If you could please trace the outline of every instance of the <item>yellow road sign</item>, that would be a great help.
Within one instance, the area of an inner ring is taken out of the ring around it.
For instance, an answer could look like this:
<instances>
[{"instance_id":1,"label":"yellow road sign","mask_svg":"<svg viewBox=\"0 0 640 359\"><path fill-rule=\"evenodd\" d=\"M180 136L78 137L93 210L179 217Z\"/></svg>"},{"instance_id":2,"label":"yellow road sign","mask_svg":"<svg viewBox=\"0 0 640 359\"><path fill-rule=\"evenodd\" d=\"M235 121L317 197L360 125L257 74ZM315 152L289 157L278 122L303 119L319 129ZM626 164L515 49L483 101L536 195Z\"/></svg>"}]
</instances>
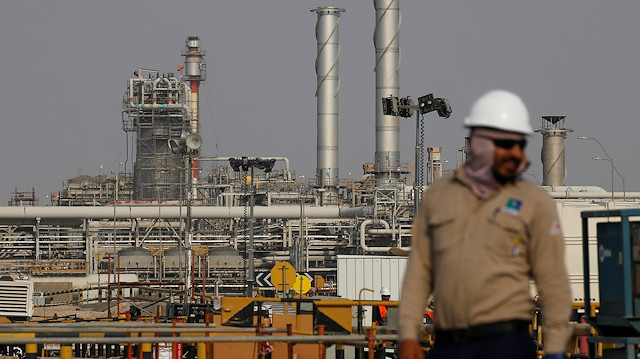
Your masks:
<instances>
[{"instance_id":1,"label":"yellow road sign","mask_svg":"<svg viewBox=\"0 0 640 359\"><path fill-rule=\"evenodd\" d=\"M304 294L306 293L310 290L311 286L311 282L309 278L307 276L303 275L298 275L295 280L295 282L293 286L293 290L297 293L300 294Z\"/></svg>"},{"instance_id":2,"label":"yellow road sign","mask_svg":"<svg viewBox=\"0 0 640 359\"><path fill-rule=\"evenodd\" d=\"M324 286L325 282L324 278L320 275L315 275L314 278L314 287L318 290L322 289Z\"/></svg>"},{"instance_id":3,"label":"yellow road sign","mask_svg":"<svg viewBox=\"0 0 640 359\"><path fill-rule=\"evenodd\" d=\"M279 291L285 292L293 286L296 279L296 271L290 263L286 262L277 262L271 270L271 276L270 280L274 287Z\"/></svg>"}]
</instances>

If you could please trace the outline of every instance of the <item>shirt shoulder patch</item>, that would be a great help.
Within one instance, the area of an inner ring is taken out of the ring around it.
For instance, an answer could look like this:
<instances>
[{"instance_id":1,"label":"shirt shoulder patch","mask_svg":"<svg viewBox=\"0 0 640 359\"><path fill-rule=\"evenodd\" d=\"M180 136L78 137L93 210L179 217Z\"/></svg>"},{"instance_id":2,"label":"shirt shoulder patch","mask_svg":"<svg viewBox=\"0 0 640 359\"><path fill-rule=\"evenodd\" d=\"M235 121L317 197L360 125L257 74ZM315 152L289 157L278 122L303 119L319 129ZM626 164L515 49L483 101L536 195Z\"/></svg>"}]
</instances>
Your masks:
<instances>
[{"instance_id":1,"label":"shirt shoulder patch","mask_svg":"<svg viewBox=\"0 0 640 359\"><path fill-rule=\"evenodd\" d=\"M554 235L553 236L562 234L561 233L561 227L558 221L557 220L553 220L550 227L550 235Z\"/></svg>"}]
</instances>

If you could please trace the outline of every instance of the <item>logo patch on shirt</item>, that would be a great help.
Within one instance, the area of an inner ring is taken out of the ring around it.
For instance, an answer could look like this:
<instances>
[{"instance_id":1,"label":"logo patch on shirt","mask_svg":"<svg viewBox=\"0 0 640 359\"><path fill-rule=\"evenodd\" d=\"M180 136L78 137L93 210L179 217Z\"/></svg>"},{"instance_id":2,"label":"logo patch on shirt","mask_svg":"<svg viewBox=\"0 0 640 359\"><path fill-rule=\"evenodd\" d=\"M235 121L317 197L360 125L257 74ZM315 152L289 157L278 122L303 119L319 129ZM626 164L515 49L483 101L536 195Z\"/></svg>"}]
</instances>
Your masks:
<instances>
[{"instance_id":1,"label":"logo patch on shirt","mask_svg":"<svg viewBox=\"0 0 640 359\"><path fill-rule=\"evenodd\" d=\"M522 201L518 200L519 199L510 198L507 202L504 208L504 212L508 213L512 215L517 216L519 212L522 205Z\"/></svg>"}]
</instances>

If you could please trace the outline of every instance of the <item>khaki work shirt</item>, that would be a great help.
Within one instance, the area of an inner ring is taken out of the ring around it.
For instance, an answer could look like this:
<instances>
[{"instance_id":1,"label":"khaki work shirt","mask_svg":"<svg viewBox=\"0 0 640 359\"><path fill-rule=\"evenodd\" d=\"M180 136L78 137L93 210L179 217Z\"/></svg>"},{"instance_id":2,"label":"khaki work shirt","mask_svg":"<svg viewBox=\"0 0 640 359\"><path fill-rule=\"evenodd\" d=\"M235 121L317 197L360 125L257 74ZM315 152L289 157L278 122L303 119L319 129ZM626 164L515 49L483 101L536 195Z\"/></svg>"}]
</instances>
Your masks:
<instances>
[{"instance_id":1,"label":"khaki work shirt","mask_svg":"<svg viewBox=\"0 0 640 359\"><path fill-rule=\"evenodd\" d=\"M462 170L458 169L454 176L438 181L428 188L413 226L412 248L405 274L400 304L399 323L400 340L416 338L428 295L433 294L435 303L434 324L438 329L458 329L505 320L520 319L530 320L534 305L530 293L530 278L534 278L543 307L544 343L546 352L564 352L569 333L569 320L571 308L570 290L565 267L563 237L558 220L555 203L542 189L522 179L502 187L485 200L478 199L474 194Z\"/></svg>"}]
</instances>

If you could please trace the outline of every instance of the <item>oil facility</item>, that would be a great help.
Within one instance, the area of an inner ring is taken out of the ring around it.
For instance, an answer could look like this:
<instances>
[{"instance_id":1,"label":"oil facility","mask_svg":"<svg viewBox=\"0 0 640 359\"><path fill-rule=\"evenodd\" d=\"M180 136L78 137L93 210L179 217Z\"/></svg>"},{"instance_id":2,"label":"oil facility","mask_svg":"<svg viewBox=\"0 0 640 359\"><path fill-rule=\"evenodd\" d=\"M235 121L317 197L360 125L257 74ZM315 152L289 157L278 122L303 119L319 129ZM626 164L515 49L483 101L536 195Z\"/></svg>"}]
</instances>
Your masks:
<instances>
[{"instance_id":1,"label":"oil facility","mask_svg":"<svg viewBox=\"0 0 640 359\"><path fill-rule=\"evenodd\" d=\"M113 176L76 174L42 207L33 192L15 191L7 207L0 207L0 274L34 283L29 293L59 300L43 300L34 306L48 308L63 304L81 305L108 301L106 317L117 320L136 312L120 310L120 304L147 306L147 314L161 304L162 318L183 317L204 325L252 327L259 322L261 333L251 332L256 338L269 332L263 325L284 336L294 320L286 316L306 316L299 325L318 336L318 324L336 336L330 355L317 337L312 345L301 339L296 348L308 345L331 357L359 357L358 349L345 355L343 346L357 342L356 348L366 348L373 340L362 335L371 324L371 315L361 313L362 301L375 306L380 287L388 286L397 301L411 240L412 222L423 192L431 183L451 174L443 169L442 148L424 143L424 116L448 117L459 108L436 90L415 100L401 96L398 75L400 64L399 40L400 10L394 0L375 0L375 122L366 125L375 127L375 147L371 163L362 163L362 175L352 179L340 173L339 131L340 55L339 25L344 9L330 6L312 9L316 14L316 169L314 178L300 178L287 157L280 154L209 156L201 150L207 139L200 132L201 88L207 77L205 41L198 36L187 36L181 54L184 60L173 72L132 65L132 75L123 85L121 128L125 134L134 138L135 148L130 154L133 172L119 169ZM593 186L566 185L565 151L571 118L555 114L541 117L537 130L543 141L541 152L543 176L540 186L555 200L565 238L567 264L575 309L584 314L584 303L600 303L597 224L612 221L605 214L589 222L589 234L585 239L583 211L612 211L626 219L625 211L640 208L640 192L616 192ZM401 118L415 119L415 157L401 162L399 131ZM460 138L456 166L464 164L468 151L468 138ZM158 335L178 330L155 325L145 329ZM105 335L103 353L88 355L99 357L114 349ZM332 305L341 308L336 318L327 313ZM197 346L198 356L205 355L213 348ZM288 343L277 343L285 358ZM618 333L604 321L605 333ZM124 326L121 330L138 333L143 330ZM75 323L72 331L81 332L84 324ZM340 335L353 334L357 339L341 339ZM24 332L38 332L26 323ZM34 317L29 311L21 319ZM340 323L338 331L329 329Z\"/></svg>"}]
</instances>

